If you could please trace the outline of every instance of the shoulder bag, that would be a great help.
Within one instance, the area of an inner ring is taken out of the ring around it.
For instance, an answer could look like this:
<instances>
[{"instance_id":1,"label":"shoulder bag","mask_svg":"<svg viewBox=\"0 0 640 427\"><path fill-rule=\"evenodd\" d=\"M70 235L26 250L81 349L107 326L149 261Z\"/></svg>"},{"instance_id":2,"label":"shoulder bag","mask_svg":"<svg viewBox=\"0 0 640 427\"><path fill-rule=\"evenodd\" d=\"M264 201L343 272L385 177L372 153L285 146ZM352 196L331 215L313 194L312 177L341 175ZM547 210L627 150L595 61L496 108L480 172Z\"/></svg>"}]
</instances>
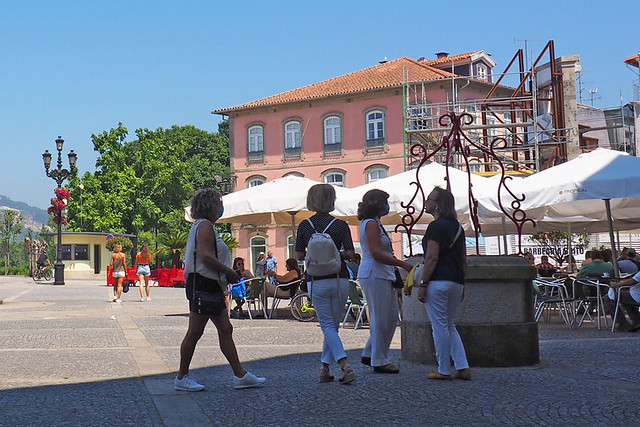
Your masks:
<instances>
[{"instance_id":1,"label":"shoulder bag","mask_svg":"<svg viewBox=\"0 0 640 427\"><path fill-rule=\"evenodd\" d=\"M194 261L194 272L192 276L193 278L194 299L197 313L200 314L217 316L221 314L226 307L225 299L222 290L215 293L197 289L200 288L215 286L220 287L219 281L205 277L196 272L197 244L197 230L195 234ZM217 239L214 229L214 246L216 258L218 258Z\"/></svg>"}]
</instances>

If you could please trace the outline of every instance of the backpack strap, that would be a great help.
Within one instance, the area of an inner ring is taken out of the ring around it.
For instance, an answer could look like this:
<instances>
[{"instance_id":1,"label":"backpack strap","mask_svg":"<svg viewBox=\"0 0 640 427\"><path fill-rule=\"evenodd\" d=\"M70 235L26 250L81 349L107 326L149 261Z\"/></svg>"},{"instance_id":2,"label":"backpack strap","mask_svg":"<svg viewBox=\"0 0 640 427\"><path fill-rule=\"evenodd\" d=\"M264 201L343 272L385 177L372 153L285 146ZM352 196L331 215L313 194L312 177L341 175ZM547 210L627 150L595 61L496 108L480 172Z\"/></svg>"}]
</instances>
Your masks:
<instances>
[{"instance_id":1,"label":"backpack strap","mask_svg":"<svg viewBox=\"0 0 640 427\"><path fill-rule=\"evenodd\" d=\"M335 222L337 218L333 217L333 218L325 228L322 232L322 233L326 233L330 226ZM318 232L310 219L310 218L306 220L311 226L314 231L314 233L316 233Z\"/></svg>"},{"instance_id":2,"label":"backpack strap","mask_svg":"<svg viewBox=\"0 0 640 427\"><path fill-rule=\"evenodd\" d=\"M325 228L323 231L323 233L326 233L329 228L336 220L335 216Z\"/></svg>"}]
</instances>

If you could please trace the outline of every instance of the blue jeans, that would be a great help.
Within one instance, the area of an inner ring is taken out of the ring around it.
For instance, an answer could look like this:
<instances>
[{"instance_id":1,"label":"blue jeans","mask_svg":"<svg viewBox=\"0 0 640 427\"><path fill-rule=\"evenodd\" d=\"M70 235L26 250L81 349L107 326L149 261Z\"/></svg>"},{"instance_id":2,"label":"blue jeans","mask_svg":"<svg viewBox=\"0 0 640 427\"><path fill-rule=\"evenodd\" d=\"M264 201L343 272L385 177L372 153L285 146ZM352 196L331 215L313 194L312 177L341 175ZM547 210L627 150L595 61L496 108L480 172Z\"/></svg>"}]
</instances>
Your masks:
<instances>
[{"instance_id":1,"label":"blue jeans","mask_svg":"<svg viewBox=\"0 0 640 427\"><path fill-rule=\"evenodd\" d=\"M309 283L311 299L317 315L319 324L324 336L323 348L321 358L321 363L331 364L347 356L338 334L339 327L344 311L349 289L349 283L347 278L331 278L330 279L314 280L313 283Z\"/></svg>"},{"instance_id":2,"label":"blue jeans","mask_svg":"<svg viewBox=\"0 0 640 427\"><path fill-rule=\"evenodd\" d=\"M465 369L469 367L464 346L455 325L455 320L458 308L461 301L464 288L462 284L450 281L430 281L427 290L426 310L432 326L433 337L438 365L438 372L443 375L448 375L452 374L451 363L451 358L457 370Z\"/></svg>"}]
</instances>

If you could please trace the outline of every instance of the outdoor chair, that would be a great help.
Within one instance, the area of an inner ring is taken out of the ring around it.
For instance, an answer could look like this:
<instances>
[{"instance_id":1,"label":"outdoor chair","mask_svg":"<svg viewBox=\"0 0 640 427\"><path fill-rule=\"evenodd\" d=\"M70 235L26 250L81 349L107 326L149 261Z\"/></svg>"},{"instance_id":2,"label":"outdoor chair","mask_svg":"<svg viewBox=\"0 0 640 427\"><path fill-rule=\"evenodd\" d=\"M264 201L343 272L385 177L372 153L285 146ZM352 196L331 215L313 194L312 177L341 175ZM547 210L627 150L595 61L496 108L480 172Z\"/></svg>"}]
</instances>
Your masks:
<instances>
[{"instance_id":1,"label":"outdoor chair","mask_svg":"<svg viewBox=\"0 0 640 427\"><path fill-rule=\"evenodd\" d=\"M612 323L611 332L614 332L615 327L618 314L619 310L621 310L620 305L620 299L621 291L624 289L629 289L633 286L621 286L617 288L616 287L615 298L615 308ZM626 304L630 305L634 305L638 307L640 307L640 303L636 302L635 304L631 304L627 303Z\"/></svg>"},{"instance_id":2,"label":"outdoor chair","mask_svg":"<svg viewBox=\"0 0 640 427\"><path fill-rule=\"evenodd\" d=\"M535 296L535 312L534 317L537 322L545 311L546 313L546 322L550 320L551 309L556 309L562 319L571 329L575 320L575 315L573 309L573 305L574 299L567 296L567 292L563 283L534 279L532 283Z\"/></svg>"},{"instance_id":3,"label":"outdoor chair","mask_svg":"<svg viewBox=\"0 0 640 427\"><path fill-rule=\"evenodd\" d=\"M246 308L250 319L253 319L252 312L251 313L252 307L258 311L261 310L263 315L266 320L267 316L267 312L263 302L262 295L266 278L264 277L255 277L244 281L248 289L245 298Z\"/></svg>"},{"instance_id":4,"label":"outdoor chair","mask_svg":"<svg viewBox=\"0 0 640 427\"><path fill-rule=\"evenodd\" d=\"M284 283L276 283L276 291L274 295L271 309L269 313L269 318L273 318L274 311L277 315L277 309L279 304L281 300L287 300L292 299L291 292L294 296L296 292L282 291L283 288L288 288L293 286L296 291L303 282L302 278L299 279L292 282ZM289 296L278 296L279 290L283 292L287 292Z\"/></svg>"},{"instance_id":5,"label":"outdoor chair","mask_svg":"<svg viewBox=\"0 0 640 427\"><path fill-rule=\"evenodd\" d=\"M367 303L363 292L356 280L349 280L349 296L347 302L347 309L341 326L345 329L347 319L351 314L355 320L354 329L357 329L367 308Z\"/></svg>"},{"instance_id":6,"label":"outdoor chair","mask_svg":"<svg viewBox=\"0 0 640 427\"><path fill-rule=\"evenodd\" d=\"M606 295L606 289L604 293L602 288L607 289L608 287L601 278L591 277L578 277L573 279L573 286L574 298L578 303L576 307L576 315L582 311L582 317L576 322L579 327L587 317L593 324L594 320L590 313L595 306L596 314L595 312L598 331L601 329L601 319L604 318L605 324L608 328L608 320L604 308L604 295Z\"/></svg>"}]
</instances>

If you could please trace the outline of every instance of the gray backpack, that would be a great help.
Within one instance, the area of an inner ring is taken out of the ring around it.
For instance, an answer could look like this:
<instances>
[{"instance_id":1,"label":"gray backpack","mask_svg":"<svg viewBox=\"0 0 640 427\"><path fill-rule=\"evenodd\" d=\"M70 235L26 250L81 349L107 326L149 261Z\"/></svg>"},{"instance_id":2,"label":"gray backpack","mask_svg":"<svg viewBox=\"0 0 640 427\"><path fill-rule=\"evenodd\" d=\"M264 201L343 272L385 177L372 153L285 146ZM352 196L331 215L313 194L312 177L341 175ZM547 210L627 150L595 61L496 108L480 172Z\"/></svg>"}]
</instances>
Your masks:
<instances>
[{"instance_id":1,"label":"gray backpack","mask_svg":"<svg viewBox=\"0 0 640 427\"><path fill-rule=\"evenodd\" d=\"M305 266L306 272L312 276L323 276L340 273L342 263L340 254L331 236L326 232L336 219L335 217L321 233L317 231L311 221L307 219L314 231L307 245L307 250L305 260Z\"/></svg>"}]
</instances>

